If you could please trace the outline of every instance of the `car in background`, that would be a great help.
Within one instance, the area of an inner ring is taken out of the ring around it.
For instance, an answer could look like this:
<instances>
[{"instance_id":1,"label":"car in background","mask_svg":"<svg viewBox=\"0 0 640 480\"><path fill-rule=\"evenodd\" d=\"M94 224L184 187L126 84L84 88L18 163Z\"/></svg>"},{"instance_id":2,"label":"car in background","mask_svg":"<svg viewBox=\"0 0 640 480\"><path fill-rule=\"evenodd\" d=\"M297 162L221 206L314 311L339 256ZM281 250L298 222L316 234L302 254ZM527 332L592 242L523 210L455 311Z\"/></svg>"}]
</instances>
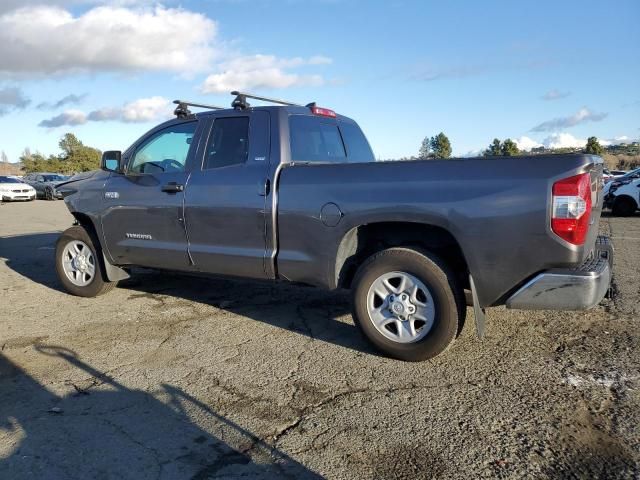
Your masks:
<instances>
[{"instance_id":1,"label":"car in background","mask_svg":"<svg viewBox=\"0 0 640 480\"><path fill-rule=\"evenodd\" d=\"M66 182L70 177L60 174L43 172L41 173L31 173L25 176L24 177L24 181L35 188L38 198L43 198L47 200L62 199L62 194L55 189L60 184Z\"/></svg>"},{"instance_id":2,"label":"car in background","mask_svg":"<svg viewBox=\"0 0 640 480\"><path fill-rule=\"evenodd\" d=\"M607 194L604 199L604 203L606 207L611 208L613 215L620 216L632 216L640 207L640 171L639 174L633 178L626 179L624 182L611 182L611 186Z\"/></svg>"},{"instance_id":3,"label":"car in background","mask_svg":"<svg viewBox=\"0 0 640 480\"><path fill-rule=\"evenodd\" d=\"M613 191L623 185L631 182L636 179L640 178L640 168L637 168L628 172L623 175L617 177L611 181L607 182L604 187L602 192L604 197L605 203L605 207L610 207L607 201L608 195Z\"/></svg>"},{"instance_id":4,"label":"car in background","mask_svg":"<svg viewBox=\"0 0 640 480\"><path fill-rule=\"evenodd\" d=\"M610 170L605 168L604 170L603 168L603 179L605 183L607 183L616 179L628 173L628 172L620 170Z\"/></svg>"},{"instance_id":5,"label":"car in background","mask_svg":"<svg viewBox=\"0 0 640 480\"><path fill-rule=\"evenodd\" d=\"M20 180L7 176L0 176L0 201L33 201L36 197L36 189Z\"/></svg>"}]
</instances>

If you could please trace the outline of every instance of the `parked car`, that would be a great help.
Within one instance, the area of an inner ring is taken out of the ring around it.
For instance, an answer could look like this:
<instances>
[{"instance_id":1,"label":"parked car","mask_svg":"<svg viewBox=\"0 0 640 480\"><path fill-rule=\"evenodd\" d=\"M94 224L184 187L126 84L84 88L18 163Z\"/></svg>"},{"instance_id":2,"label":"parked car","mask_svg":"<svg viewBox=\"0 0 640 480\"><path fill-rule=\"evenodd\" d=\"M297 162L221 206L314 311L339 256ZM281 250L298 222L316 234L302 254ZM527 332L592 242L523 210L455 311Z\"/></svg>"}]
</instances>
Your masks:
<instances>
[{"instance_id":1,"label":"parked car","mask_svg":"<svg viewBox=\"0 0 640 480\"><path fill-rule=\"evenodd\" d=\"M253 95L237 93L231 108L191 114L185 102L178 102L177 117L147 132L125 152L104 152L101 169L59 187L77 224L63 232L56 245L56 269L61 282L69 293L89 298L110 291L135 265L165 270L300 282L328 289L349 288L352 294L354 320L364 335L380 350L393 357L413 361L428 359L445 351L461 331L466 314L465 297L474 307L478 335L484 332L485 308L506 304L507 308L565 310L586 309L599 303L610 286L612 250L607 237L597 236L602 202L602 158L583 154L376 162L368 141L355 121L314 104L304 106L258 97L281 105L250 108L246 101Z\"/></svg>"},{"instance_id":2,"label":"parked car","mask_svg":"<svg viewBox=\"0 0 640 480\"><path fill-rule=\"evenodd\" d=\"M640 171L639 175L617 182L611 186L605 198L605 206L611 209L613 214L617 216L632 216L640 207Z\"/></svg>"},{"instance_id":3,"label":"parked car","mask_svg":"<svg viewBox=\"0 0 640 480\"><path fill-rule=\"evenodd\" d=\"M628 173L629 172L618 170L609 170L605 168L604 170L603 168L603 179L605 183L607 183Z\"/></svg>"},{"instance_id":4,"label":"parked car","mask_svg":"<svg viewBox=\"0 0 640 480\"><path fill-rule=\"evenodd\" d=\"M42 172L43 173L31 173L24 176L24 181L34 187L37 193L37 198L43 198L47 200L61 199L62 195L58 192L56 187L70 178L62 174Z\"/></svg>"},{"instance_id":5,"label":"parked car","mask_svg":"<svg viewBox=\"0 0 640 480\"><path fill-rule=\"evenodd\" d=\"M620 186L630 182L636 179L640 178L640 167L631 171L625 173L624 175L617 177L613 180L605 184L603 189L603 193L605 200L605 206L610 206L610 202L607 200L611 189L616 189Z\"/></svg>"},{"instance_id":6,"label":"parked car","mask_svg":"<svg viewBox=\"0 0 640 480\"><path fill-rule=\"evenodd\" d=\"M8 176L0 176L0 199L3 201L30 201L36 199L36 192L33 187L15 178Z\"/></svg>"}]
</instances>

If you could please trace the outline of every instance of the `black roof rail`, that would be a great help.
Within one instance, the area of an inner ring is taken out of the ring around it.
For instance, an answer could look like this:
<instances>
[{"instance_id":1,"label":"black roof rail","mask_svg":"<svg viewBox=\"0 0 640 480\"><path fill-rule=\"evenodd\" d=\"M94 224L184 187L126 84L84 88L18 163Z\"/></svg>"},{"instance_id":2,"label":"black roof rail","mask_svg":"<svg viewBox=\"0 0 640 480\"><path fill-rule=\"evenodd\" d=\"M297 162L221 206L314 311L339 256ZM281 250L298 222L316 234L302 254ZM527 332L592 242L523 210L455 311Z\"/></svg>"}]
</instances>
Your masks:
<instances>
[{"instance_id":1,"label":"black roof rail","mask_svg":"<svg viewBox=\"0 0 640 480\"><path fill-rule=\"evenodd\" d=\"M224 109L224 107L202 104L181 100L174 100L173 103L178 105L174 111L174 115L178 118L185 118L191 114L191 111L187 108L190 106L201 108L205 108L215 110Z\"/></svg>"},{"instance_id":2,"label":"black roof rail","mask_svg":"<svg viewBox=\"0 0 640 480\"><path fill-rule=\"evenodd\" d=\"M303 105L279 99L276 99L257 95L245 92L236 91L232 91L230 94L236 96L231 105L235 109L242 110L246 109L250 107L250 105L247 101L248 98L254 99L266 102L289 106L303 106Z\"/></svg>"}]
</instances>

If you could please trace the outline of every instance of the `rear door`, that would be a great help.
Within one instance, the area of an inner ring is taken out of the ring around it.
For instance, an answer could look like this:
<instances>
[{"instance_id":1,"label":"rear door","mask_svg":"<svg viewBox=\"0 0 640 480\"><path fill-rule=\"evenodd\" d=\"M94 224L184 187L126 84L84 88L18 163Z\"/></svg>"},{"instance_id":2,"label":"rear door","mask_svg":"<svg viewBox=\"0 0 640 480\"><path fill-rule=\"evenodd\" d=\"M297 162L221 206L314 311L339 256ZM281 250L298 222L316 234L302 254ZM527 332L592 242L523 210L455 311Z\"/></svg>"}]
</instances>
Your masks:
<instances>
[{"instance_id":1,"label":"rear door","mask_svg":"<svg viewBox=\"0 0 640 480\"><path fill-rule=\"evenodd\" d=\"M197 270L209 273L224 274L256 278L267 278L265 270L267 214L266 203L272 194L268 172L270 157L270 119L268 111L258 111L248 112L227 112L211 118L208 138L200 143L204 145L201 165L194 167L187 186L185 198L185 217L189 242L189 252Z\"/></svg>"},{"instance_id":2,"label":"rear door","mask_svg":"<svg viewBox=\"0 0 640 480\"><path fill-rule=\"evenodd\" d=\"M116 264L129 264L170 269L182 270L190 268L187 250L187 242L183 212L184 190L188 176L187 165L191 163L189 159L194 156L199 135L199 123L195 118L188 121L177 122L151 132L134 146L127 160L126 174L112 174L106 184L104 193L105 211L102 220L107 249Z\"/></svg>"}]
</instances>

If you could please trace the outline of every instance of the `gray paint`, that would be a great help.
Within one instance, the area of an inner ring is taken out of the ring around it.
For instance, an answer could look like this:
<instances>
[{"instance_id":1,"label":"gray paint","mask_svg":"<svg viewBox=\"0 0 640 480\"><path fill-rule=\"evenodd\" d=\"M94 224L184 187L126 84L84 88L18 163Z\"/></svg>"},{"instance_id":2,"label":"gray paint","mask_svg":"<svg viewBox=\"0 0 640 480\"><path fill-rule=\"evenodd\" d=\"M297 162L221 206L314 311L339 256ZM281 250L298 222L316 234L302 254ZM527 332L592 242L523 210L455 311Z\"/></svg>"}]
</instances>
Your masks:
<instances>
[{"instance_id":1,"label":"gray paint","mask_svg":"<svg viewBox=\"0 0 640 480\"><path fill-rule=\"evenodd\" d=\"M171 174L186 185L184 193L169 194L159 191L162 184L170 179L155 175L98 174L84 180L69 183L64 187L78 191L65 197L71 211L85 213L92 221L106 249L108 259L117 265L135 264L170 269L263 278L281 278L335 289L340 267L354 244L355 228L378 222L403 222L432 225L447 230L460 245L476 287L481 307L504 303L508 294L543 270L574 266L583 262L594 246L602 200L599 194L602 160L588 155L480 158L353 164L294 164L290 163L288 114L309 114L308 109L300 107L257 107L244 112L225 110L191 116L200 122L184 174ZM251 155L248 164L201 171L204 146L215 117L256 114L269 115L271 123L268 160L257 162ZM587 243L580 247L571 246L550 232L550 210L551 186L555 180L595 169L593 222ZM180 120L173 120L151 130L122 155L125 162L148 135ZM124 232L151 233L153 240L126 239ZM105 189L120 192L117 200L104 198ZM269 193L263 191L264 179L270 180ZM342 122L352 122L347 117L339 117Z\"/></svg>"}]
</instances>

